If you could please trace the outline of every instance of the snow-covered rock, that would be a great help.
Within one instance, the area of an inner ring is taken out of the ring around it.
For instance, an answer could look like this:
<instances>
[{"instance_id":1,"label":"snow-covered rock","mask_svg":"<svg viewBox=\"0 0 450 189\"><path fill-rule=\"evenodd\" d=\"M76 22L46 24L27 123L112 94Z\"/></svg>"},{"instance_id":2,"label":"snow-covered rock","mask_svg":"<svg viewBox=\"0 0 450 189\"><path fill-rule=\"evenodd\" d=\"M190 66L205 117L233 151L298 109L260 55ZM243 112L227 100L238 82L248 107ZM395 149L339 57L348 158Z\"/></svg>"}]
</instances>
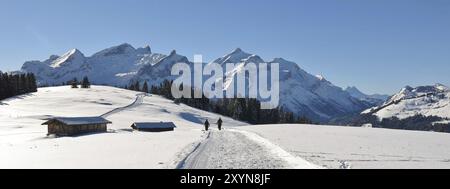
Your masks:
<instances>
[{"instance_id":1,"label":"snow-covered rock","mask_svg":"<svg viewBox=\"0 0 450 189\"><path fill-rule=\"evenodd\" d=\"M431 116L435 116L445 118L450 118L450 92L449 88L441 84L437 84L433 86L420 86L415 88L408 86L400 90L400 92L394 95L383 104L377 107L371 108L363 112L363 114L371 114L381 118L379 119L386 118L396 117L400 119L403 119L417 115Z\"/></svg>"},{"instance_id":2,"label":"snow-covered rock","mask_svg":"<svg viewBox=\"0 0 450 189\"><path fill-rule=\"evenodd\" d=\"M153 85L157 85L164 81L165 80L172 80L176 79L176 77L171 75L171 70L173 65L177 63L184 63L191 64L188 59L187 57L177 54L175 50L174 50L167 56L165 56L158 61L157 63L153 64L148 64L142 67L134 77L131 81L139 81L143 83L145 80L150 86Z\"/></svg>"}]
</instances>

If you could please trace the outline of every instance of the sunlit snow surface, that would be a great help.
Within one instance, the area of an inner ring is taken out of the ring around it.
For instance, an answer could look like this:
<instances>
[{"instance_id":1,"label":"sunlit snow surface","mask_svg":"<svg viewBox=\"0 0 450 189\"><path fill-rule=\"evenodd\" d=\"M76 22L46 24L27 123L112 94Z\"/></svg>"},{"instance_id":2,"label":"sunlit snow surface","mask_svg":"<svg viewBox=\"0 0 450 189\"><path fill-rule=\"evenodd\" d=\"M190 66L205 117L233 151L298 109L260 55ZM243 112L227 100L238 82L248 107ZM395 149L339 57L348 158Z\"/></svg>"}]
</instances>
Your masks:
<instances>
[{"instance_id":1,"label":"sunlit snow surface","mask_svg":"<svg viewBox=\"0 0 450 189\"><path fill-rule=\"evenodd\" d=\"M94 86L90 89L72 89L68 86L60 87L40 88L38 92L1 101L0 110L0 168L176 168L182 160L186 158L207 135L203 130L202 122L208 118L212 124L221 116L174 103L158 96L148 95L112 87ZM238 149L260 149L268 154L254 153L254 156L265 157L269 163L281 160L289 162L282 168L301 168L314 167L306 165L316 165L328 168L450 168L450 134L442 133L365 128L340 127L309 125L269 125L251 126L222 116L225 130L221 132L239 132L243 137L231 140L222 145L234 148L233 142L239 143ZM108 126L108 133L86 135L75 137L48 138L46 126L41 125L47 117L97 116L110 112L106 118L114 123ZM160 122L174 122L177 127L173 132L152 133L132 131L130 127L133 122ZM228 156L221 157L225 163L241 163L236 161L243 153L228 148ZM223 165L213 167L225 167L240 168L235 165ZM245 136L247 143L240 143ZM216 154L213 149L212 154Z\"/></svg>"},{"instance_id":2,"label":"sunlit snow surface","mask_svg":"<svg viewBox=\"0 0 450 189\"><path fill-rule=\"evenodd\" d=\"M305 159L317 165L323 166L327 168L346 168L359 169L363 168L376 169L382 168L390 169L395 168L404 169L419 168L417 169L427 168L446 169L450 168L450 134L446 133L439 133L420 131L412 131L369 128L305 125L268 125L266 126L258 126L240 127L242 130L254 132L280 146L292 154Z\"/></svg>"},{"instance_id":3,"label":"sunlit snow surface","mask_svg":"<svg viewBox=\"0 0 450 189\"><path fill-rule=\"evenodd\" d=\"M44 119L50 116L98 116L119 107L126 106L133 102L139 93L110 87L94 86L90 89L72 89L68 86L63 87L40 88L38 92L2 101L0 107L0 168L175 168L176 164L192 150L197 142L203 139L204 135L201 124L205 119L216 120L219 116L214 114L198 110L182 105L177 105L170 101L157 96L147 96L143 99L142 104L120 111L106 118L114 123L108 126L109 133L87 135L76 137L46 138L47 127L42 125ZM174 122L178 128L173 132L154 133L134 132L130 130L133 122L154 122L161 121ZM243 125L245 124L227 118L223 118L225 124L232 125Z\"/></svg>"}]
</instances>

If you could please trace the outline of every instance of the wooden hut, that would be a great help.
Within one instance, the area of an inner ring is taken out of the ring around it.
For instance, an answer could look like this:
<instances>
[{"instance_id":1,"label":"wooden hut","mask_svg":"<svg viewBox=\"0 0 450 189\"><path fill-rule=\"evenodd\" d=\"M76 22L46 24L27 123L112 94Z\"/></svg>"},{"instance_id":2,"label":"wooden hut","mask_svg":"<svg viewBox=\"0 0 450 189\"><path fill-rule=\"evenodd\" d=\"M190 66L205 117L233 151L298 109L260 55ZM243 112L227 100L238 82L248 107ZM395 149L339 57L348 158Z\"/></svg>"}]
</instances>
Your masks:
<instances>
[{"instance_id":1,"label":"wooden hut","mask_svg":"<svg viewBox=\"0 0 450 189\"><path fill-rule=\"evenodd\" d=\"M152 132L157 132L172 131L176 128L175 124L171 122L142 122L140 123L132 123L134 124L130 127L134 129L134 130Z\"/></svg>"},{"instance_id":2,"label":"wooden hut","mask_svg":"<svg viewBox=\"0 0 450 189\"><path fill-rule=\"evenodd\" d=\"M101 117L58 117L56 118L52 118L41 125L48 125L48 135L54 134L60 136L70 136L89 133L103 132L107 132L107 124L113 123L111 122Z\"/></svg>"}]
</instances>

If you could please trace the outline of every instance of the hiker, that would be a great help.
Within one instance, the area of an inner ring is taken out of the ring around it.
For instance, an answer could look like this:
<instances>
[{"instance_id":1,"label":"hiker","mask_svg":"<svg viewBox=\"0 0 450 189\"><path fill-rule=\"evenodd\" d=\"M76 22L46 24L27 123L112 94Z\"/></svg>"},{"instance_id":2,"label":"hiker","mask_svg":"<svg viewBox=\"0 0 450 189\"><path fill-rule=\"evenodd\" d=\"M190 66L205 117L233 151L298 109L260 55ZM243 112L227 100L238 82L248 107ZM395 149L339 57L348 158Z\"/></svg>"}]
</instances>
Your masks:
<instances>
[{"instance_id":1,"label":"hiker","mask_svg":"<svg viewBox=\"0 0 450 189\"><path fill-rule=\"evenodd\" d=\"M218 122L217 120L218 129L221 130L222 130L222 124L223 122L221 118L219 118Z\"/></svg>"},{"instance_id":2,"label":"hiker","mask_svg":"<svg viewBox=\"0 0 450 189\"><path fill-rule=\"evenodd\" d=\"M208 131L210 124L208 120L209 119L206 120L204 126L205 124L205 130Z\"/></svg>"}]
</instances>

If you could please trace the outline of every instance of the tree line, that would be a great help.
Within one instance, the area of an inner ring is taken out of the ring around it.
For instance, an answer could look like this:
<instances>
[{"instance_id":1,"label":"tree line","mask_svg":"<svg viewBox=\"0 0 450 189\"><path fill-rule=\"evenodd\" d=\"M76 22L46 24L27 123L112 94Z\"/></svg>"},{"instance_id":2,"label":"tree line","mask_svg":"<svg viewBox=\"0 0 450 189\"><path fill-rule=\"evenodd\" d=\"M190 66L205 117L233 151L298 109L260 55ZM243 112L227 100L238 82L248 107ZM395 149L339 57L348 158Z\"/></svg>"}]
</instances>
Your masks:
<instances>
[{"instance_id":1,"label":"tree line","mask_svg":"<svg viewBox=\"0 0 450 189\"><path fill-rule=\"evenodd\" d=\"M0 100L1 100L12 97L17 95L21 95L32 92L37 92L37 88L36 79L34 75L35 74L30 73L24 74L12 74L4 73L0 72Z\"/></svg>"},{"instance_id":2,"label":"tree line","mask_svg":"<svg viewBox=\"0 0 450 189\"><path fill-rule=\"evenodd\" d=\"M450 133L450 123L440 123L442 120L447 120L440 117L434 116L425 116L420 114L403 119L400 119L396 117L384 118L380 120L377 116L370 114L363 114L361 115L355 116L346 121L340 122L339 126L340 125L345 125L360 126L366 124L372 124L373 127L380 128L410 130L426 131L445 132Z\"/></svg>"},{"instance_id":3,"label":"tree line","mask_svg":"<svg viewBox=\"0 0 450 189\"><path fill-rule=\"evenodd\" d=\"M234 119L250 123L251 124L272 124L291 123L310 124L313 122L305 117L299 116L295 116L294 113L287 111L282 108L271 109L269 110L261 109L261 103L259 100L250 98L237 98L227 99L229 98L211 100L202 94L202 98L185 98L175 99L171 94L172 81L166 80L159 85L149 87L148 83L145 81L141 88L140 82L135 82L128 86L124 86L125 89L144 92L159 95L171 100L178 104L181 103L195 108L207 111L230 117ZM190 87L191 96L202 92Z\"/></svg>"},{"instance_id":4,"label":"tree line","mask_svg":"<svg viewBox=\"0 0 450 189\"><path fill-rule=\"evenodd\" d=\"M91 84L87 76L86 75L80 83L77 78L72 79L74 80L67 82L70 83L72 89L73 88L79 88L78 85L81 85L81 88L90 88L91 86Z\"/></svg>"}]
</instances>

